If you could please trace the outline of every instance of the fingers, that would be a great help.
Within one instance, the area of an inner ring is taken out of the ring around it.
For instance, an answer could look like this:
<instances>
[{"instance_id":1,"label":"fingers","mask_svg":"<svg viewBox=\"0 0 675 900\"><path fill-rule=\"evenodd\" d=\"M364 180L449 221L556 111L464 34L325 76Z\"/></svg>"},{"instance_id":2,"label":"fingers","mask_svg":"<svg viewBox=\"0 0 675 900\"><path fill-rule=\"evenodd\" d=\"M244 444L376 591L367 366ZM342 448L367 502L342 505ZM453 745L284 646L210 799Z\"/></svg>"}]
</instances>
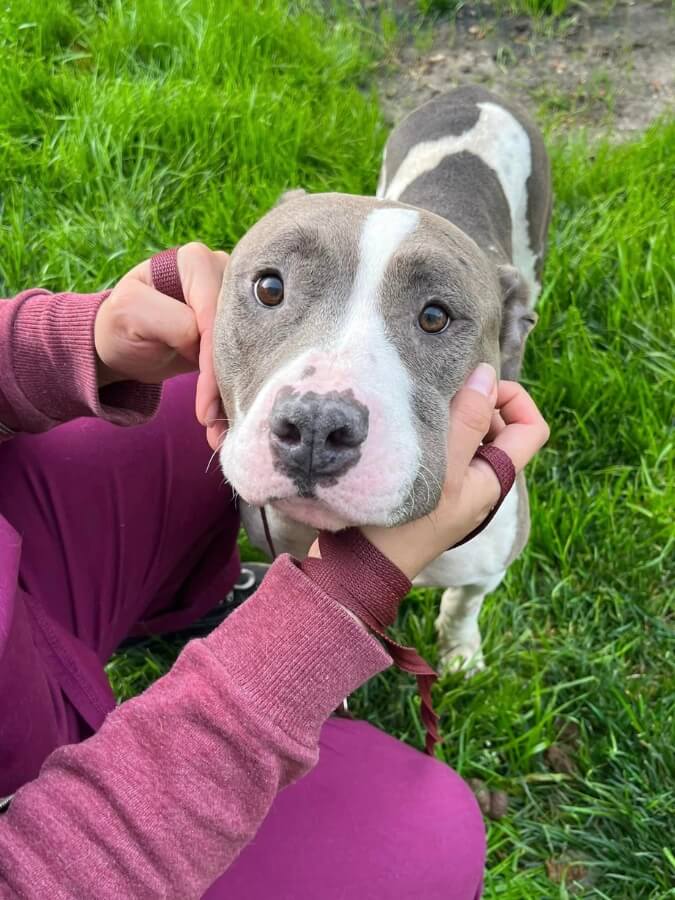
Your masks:
<instances>
[{"instance_id":1,"label":"fingers","mask_svg":"<svg viewBox=\"0 0 675 900\"><path fill-rule=\"evenodd\" d=\"M207 441L212 450L216 451L221 449L223 444L223 440L227 430L227 425L224 417L223 420L214 422L214 424L207 426L206 431Z\"/></svg>"},{"instance_id":2,"label":"fingers","mask_svg":"<svg viewBox=\"0 0 675 900\"><path fill-rule=\"evenodd\" d=\"M484 442L493 442L500 433L506 427L499 410L495 410L492 415L491 418L490 426L486 435L485 434Z\"/></svg>"},{"instance_id":3,"label":"fingers","mask_svg":"<svg viewBox=\"0 0 675 900\"><path fill-rule=\"evenodd\" d=\"M200 373L197 386L196 399L196 415L199 422L206 426L211 421L220 416L220 399L213 364L212 330L208 329L201 334L199 354L199 365Z\"/></svg>"},{"instance_id":4,"label":"fingers","mask_svg":"<svg viewBox=\"0 0 675 900\"><path fill-rule=\"evenodd\" d=\"M212 251L204 244L193 242L182 246L178 252L177 262L182 285L187 304L194 310L200 335L199 368L200 372L196 396L196 415L199 422L207 427L207 439L214 450L218 446L224 430L224 423L217 423L216 419L223 418L219 392L213 365L213 326L224 273L228 262L228 255L222 251Z\"/></svg>"},{"instance_id":5,"label":"fingers","mask_svg":"<svg viewBox=\"0 0 675 900\"><path fill-rule=\"evenodd\" d=\"M194 365L198 363L199 349L199 334L196 318L192 310L150 287L139 285L135 293L136 305L133 312L133 323L139 334L145 339L160 342L175 350L183 357Z\"/></svg>"},{"instance_id":6,"label":"fingers","mask_svg":"<svg viewBox=\"0 0 675 900\"><path fill-rule=\"evenodd\" d=\"M114 293L103 303L96 321L97 349L103 362L114 370L142 380L152 380L196 368L198 359L199 335L194 311L135 279L128 278L121 281ZM184 363L172 364L172 357L177 353Z\"/></svg>"},{"instance_id":7,"label":"fingers","mask_svg":"<svg viewBox=\"0 0 675 900\"><path fill-rule=\"evenodd\" d=\"M494 370L482 364L452 400L448 446L448 469L441 498L433 513L395 527L362 527L365 536L402 570L409 578L413 578L444 551L453 546L483 522L500 496L500 483L493 469L485 460L473 458L476 450L485 436L494 436L494 443L510 455L519 471L548 438L548 429L535 404L520 385L510 382L496 383Z\"/></svg>"},{"instance_id":8,"label":"fingers","mask_svg":"<svg viewBox=\"0 0 675 900\"><path fill-rule=\"evenodd\" d=\"M501 381L498 388L497 406L504 425L492 442L509 455L517 471L521 471L549 438L550 430L534 402L525 389L517 382Z\"/></svg>"},{"instance_id":9,"label":"fingers","mask_svg":"<svg viewBox=\"0 0 675 900\"><path fill-rule=\"evenodd\" d=\"M523 387L515 382L501 381L487 399L470 388L472 376L454 398L451 408L450 434L448 448L448 478L445 489L451 493L457 488L457 479L464 479L472 505L476 507L477 525L499 496L499 483L490 465L483 460L473 457L482 439L502 449L511 459L517 472L521 471L548 439L549 429L534 402Z\"/></svg>"},{"instance_id":10,"label":"fingers","mask_svg":"<svg viewBox=\"0 0 675 900\"><path fill-rule=\"evenodd\" d=\"M114 380L135 379L148 382L155 382L200 367L196 402L198 419L203 423L220 417L220 400L213 367L211 334L223 276L228 260L227 254L221 251L212 251L203 244L189 243L178 249L177 263L186 303L182 304L158 292L153 285L150 259L138 264L122 280L101 306L95 322L95 343L99 359L99 369L107 383ZM215 442L223 434L212 436Z\"/></svg>"},{"instance_id":11,"label":"fingers","mask_svg":"<svg viewBox=\"0 0 675 900\"><path fill-rule=\"evenodd\" d=\"M466 383L457 393L451 402L448 447L448 471L451 476L455 474L461 478L481 442L489 430L497 396L496 376L495 371L489 364L483 363L470 376Z\"/></svg>"},{"instance_id":12,"label":"fingers","mask_svg":"<svg viewBox=\"0 0 675 900\"><path fill-rule=\"evenodd\" d=\"M191 242L178 249L177 263L184 295L187 303L195 312L201 334L212 328L228 257L223 251L211 251L206 245L196 242Z\"/></svg>"},{"instance_id":13,"label":"fingers","mask_svg":"<svg viewBox=\"0 0 675 900\"><path fill-rule=\"evenodd\" d=\"M129 271L125 277L128 279L133 279L153 288L153 284L151 268L151 260L149 257Z\"/></svg>"},{"instance_id":14,"label":"fingers","mask_svg":"<svg viewBox=\"0 0 675 900\"><path fill-rule=\"evenodd\" d=\"M202 333L199 354L199 364L200 372L197 384L195 403L196 416L199 422L206 427L207 440L213 451L220 448L227 426L225 416L215 375L213 363L212 330L210 329Z\"/></svg>"}]
</instances>

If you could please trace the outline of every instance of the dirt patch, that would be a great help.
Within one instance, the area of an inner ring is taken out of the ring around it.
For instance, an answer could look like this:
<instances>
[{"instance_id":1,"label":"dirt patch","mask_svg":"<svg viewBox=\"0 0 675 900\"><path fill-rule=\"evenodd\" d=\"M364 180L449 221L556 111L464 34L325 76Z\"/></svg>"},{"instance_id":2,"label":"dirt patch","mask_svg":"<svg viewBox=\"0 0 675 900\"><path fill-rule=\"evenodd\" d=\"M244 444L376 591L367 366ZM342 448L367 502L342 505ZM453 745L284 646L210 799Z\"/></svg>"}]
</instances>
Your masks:
<instances>
[{"instance_id":1,"label":"dirt patch","mask_svg":"<svg viewBox=\"0 0 675 900\"><path fill-rule=\"evenodd\" d=\"M404 40L378 80L385 116L394 123L412 109L441 92L463 83L479 83L516 98L537 114L540 122L555 131L585 128L590 135L610 134L618 140L643 130L657 117L675 109L675 26L670 3L645 0L618 0L610 10L595 2L555 22L537 21L524 16L506 17L497 14L491 4L459 10L455 17L442 18L419 27L415 1L399 3Z\"/></svg>"}]
</instances>

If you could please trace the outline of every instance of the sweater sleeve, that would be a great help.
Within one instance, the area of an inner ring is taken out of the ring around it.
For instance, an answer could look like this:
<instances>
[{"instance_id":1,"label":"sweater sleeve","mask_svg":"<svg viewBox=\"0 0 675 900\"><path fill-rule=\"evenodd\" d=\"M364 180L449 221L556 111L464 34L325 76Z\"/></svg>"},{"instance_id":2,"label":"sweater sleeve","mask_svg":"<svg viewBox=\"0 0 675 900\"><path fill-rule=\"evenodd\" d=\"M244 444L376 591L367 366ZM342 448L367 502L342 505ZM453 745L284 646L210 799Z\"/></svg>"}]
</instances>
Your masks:
<instances>
[{"instance_id":1,"label":"sweater sleeve","mask_svg":"<svg viewBox=\"0 0 675 900\"><path fill-rule=\"evenodd\" d=\"M127 425L144 421L157 410L161 393L160 386L126 382L116 383L99 390L97 381L94 322L99 306L110 292L92 294L54 293L34 289L7 300L0 300L0 442L18 431L39 432L79 416L97 416L116 424Z\"/></svg>"},{"instance_id":2,"label":"sweater sleeve","mask_svg":"<svg viewBox=\"0 0 675 900\"><path fill-rule=\"evenodd\" d=\"M18 791L0 824L0 896L25 898L120 897L198 898L226 868L258 829L278 791L307 772L317 762L320 727L345 696L392 661L363 625L331 597L330 580L323 579L321 588L287 555L275 561L258 592L206 639L189 642L171 671L143 694L111 712L99 733L80 745L60 748L49 757L38 778ZM385 587L379 575L363 586L363 596L375 598ZM403 576L390 565L400 586Z\"/></svg>"}]
</instances>

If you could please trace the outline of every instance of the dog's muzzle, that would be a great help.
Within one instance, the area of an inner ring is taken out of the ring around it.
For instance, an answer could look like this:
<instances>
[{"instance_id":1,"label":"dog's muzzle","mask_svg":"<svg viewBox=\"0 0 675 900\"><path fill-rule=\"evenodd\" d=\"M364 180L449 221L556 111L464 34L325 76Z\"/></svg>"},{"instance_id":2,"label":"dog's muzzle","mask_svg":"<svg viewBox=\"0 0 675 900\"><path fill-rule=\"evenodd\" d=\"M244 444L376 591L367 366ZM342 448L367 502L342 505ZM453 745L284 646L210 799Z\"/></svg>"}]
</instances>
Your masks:
<instances>
[{"instance_id":1,"label":"dog's muzzle","mask_svg":"<svg viewBox=\"0 0 675 900\"><path fill-rule=\"evenodd\" d=\"M276 396L270 417L270 443L276 468L283 472L295 483L301 497L312 497L316 484L329 485L337 483L338 478L355 465L361 457L361 449L368 433L369 415L367 407L357 401L351 391L332 391L321 395L311 390L301 394L289 387L281 389Z\"/></svg>"}]
</instances>

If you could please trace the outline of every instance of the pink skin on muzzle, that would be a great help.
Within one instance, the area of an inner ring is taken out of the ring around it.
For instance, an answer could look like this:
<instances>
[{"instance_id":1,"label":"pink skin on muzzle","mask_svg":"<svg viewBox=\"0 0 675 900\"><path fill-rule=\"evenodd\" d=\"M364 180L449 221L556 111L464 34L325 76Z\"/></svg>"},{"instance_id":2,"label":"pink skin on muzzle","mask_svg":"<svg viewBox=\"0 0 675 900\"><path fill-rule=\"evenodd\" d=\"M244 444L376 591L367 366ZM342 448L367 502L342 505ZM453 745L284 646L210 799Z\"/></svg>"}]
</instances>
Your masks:
<instances>
[{"instance_id":1,"label":"pink skin on muzzle","mask_svg":"<svg viewBox=\"0 0 675 900\"><path fill-rule=\"evenodd\" d=\"M390 382L388 394L382 379L375 379L378 368L368 350L356 353L352 348L348 351L309 351L274 375L263 388L249 410L233 424L221 452L221 462L225 475L244 500L250 504L260 506L271 502L280 512L320 529L337 530L349 525L370 524L387 524L393 511L405 498L417 467L418 456L416 436L411 432L408 396L397 396ZM270 444L270 416L278 391L289 388L301 395L310 391L318 394L351 391L355 399L369 411L369 428L358 462L329 486L316 485L316 500L299 497L294 482L276 467Z\"/></svg>"}]
</instances>

